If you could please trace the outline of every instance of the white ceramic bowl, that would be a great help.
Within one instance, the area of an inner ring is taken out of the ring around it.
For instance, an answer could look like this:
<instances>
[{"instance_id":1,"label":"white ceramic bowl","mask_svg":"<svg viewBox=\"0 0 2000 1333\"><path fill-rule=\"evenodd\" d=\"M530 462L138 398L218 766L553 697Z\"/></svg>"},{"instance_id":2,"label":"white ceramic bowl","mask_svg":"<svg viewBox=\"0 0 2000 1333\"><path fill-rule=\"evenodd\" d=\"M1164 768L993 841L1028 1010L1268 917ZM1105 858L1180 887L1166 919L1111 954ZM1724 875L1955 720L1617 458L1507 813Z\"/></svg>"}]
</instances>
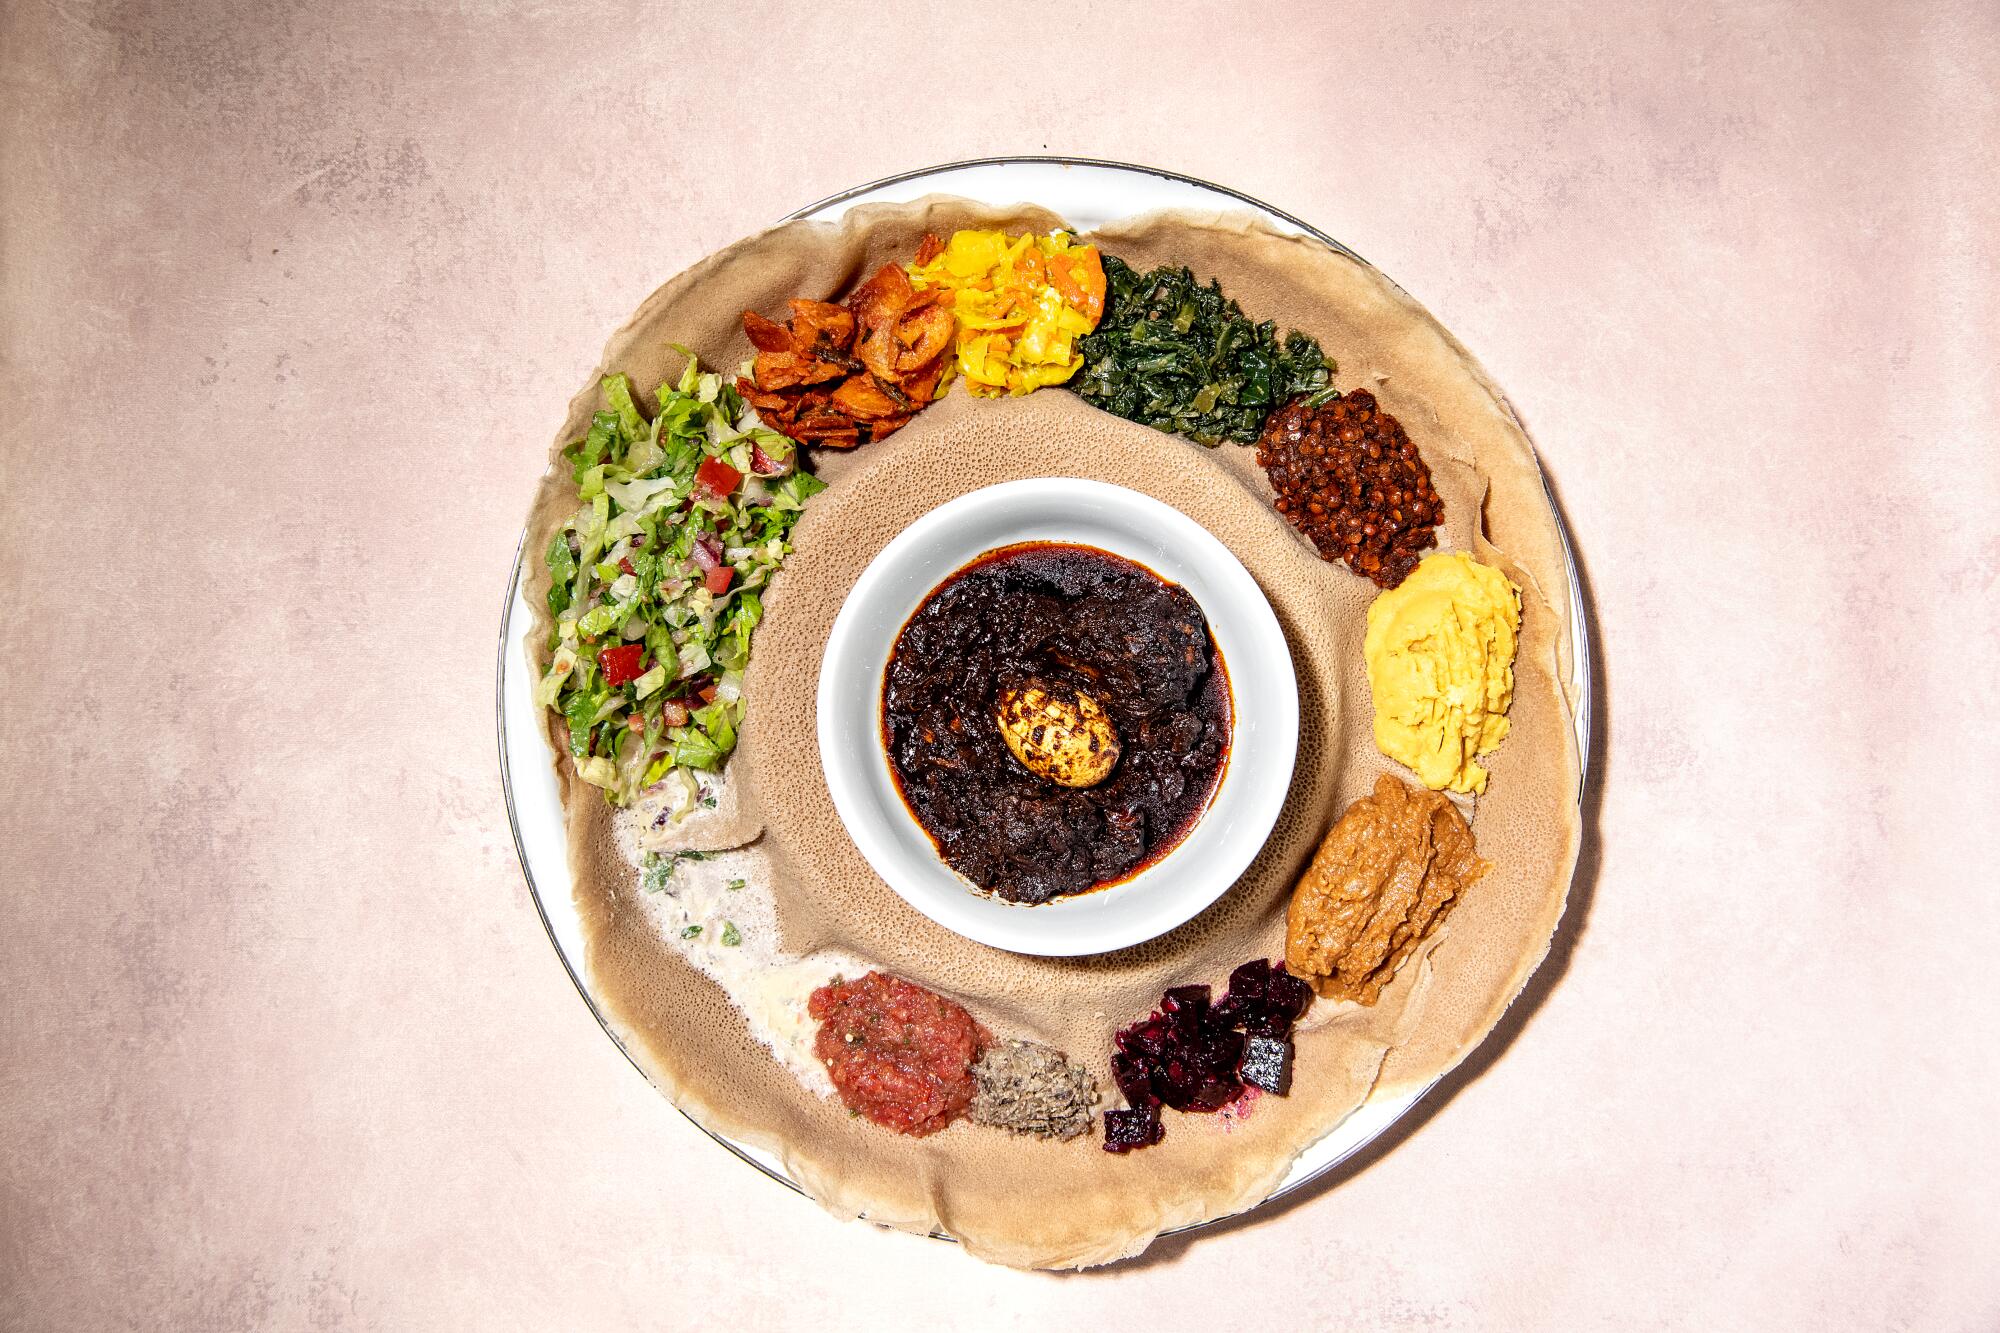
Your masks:
<instances>
[{"instance_id":1,"label":"white ceramic bowl","mask_svg":"<svg viewBox=\"0 0 2000 1333\"><path fill-rule=\"evenodd\" d=\"M918 911L963 936L1013 952L1049 956L1091 955L1143 942L1186 922L1226 892L1262 848L1287 794L1296 756L1299 716L1297 684L1289 649L1269 603L1240 561L1208 531L1170 506L1126 488L1081 479L1039 478L990 486L952 500L920 518L888 543L863 572L837 615L824 652L817 694L817 727L821 759L834 805L858 848L886 883ZM1131 879L1112 887L1029 907L984 894L947 865L907 807L894 781L882 738L881 702L884 674L897 634L926 597L945 578L988 550L1031 540L1090 545L1137 562L1188 591L1202 608L1228 671L1232 697L1232 740L1224 774L1207 808L1180 844Z\"/></svg>"}]
</instances>

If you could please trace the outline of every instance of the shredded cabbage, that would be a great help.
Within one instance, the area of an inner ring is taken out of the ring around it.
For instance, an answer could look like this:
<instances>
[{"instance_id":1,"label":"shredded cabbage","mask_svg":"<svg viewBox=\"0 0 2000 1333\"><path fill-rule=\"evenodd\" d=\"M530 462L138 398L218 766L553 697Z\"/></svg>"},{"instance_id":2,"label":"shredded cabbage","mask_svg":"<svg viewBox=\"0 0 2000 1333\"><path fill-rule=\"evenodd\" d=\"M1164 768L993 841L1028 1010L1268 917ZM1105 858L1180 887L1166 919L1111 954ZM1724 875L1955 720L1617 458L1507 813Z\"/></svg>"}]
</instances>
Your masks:
<instances>
[{"instance_id":1,"label":"shredded cabbage","mask_svg":"<svg viewBox=\"0 0 2000 1333\"><path fill-rule=\"evenodd\" d=\"M762 608L759 592L790 552L789 533L805 503L825 485L798 467L795 441L746 421L747 409L733 389L682 349L688 364L676 382L658 387L658 410L649 421L626 376L610 375L601 382L607 409L594 414L588 433L565 450L581 503L543 554L552 579L547 604L556 621L547 645L548 664L535 689L535 701L565 719L577 773L621 806L652 785L669 782L676 817L695 807L692 771L717 769L734 748L742 715L741 680ZM686 506L702 461L722 458L746 478L731 495ZM731 578L727 590L711 594L694 548L704 534L720 547ZM635 643L643 646L636 677L621 652L616 685L607 682L602 652ZM775 475L751 476L751 446L780 469Z\"/></svg>"}]
</instances>

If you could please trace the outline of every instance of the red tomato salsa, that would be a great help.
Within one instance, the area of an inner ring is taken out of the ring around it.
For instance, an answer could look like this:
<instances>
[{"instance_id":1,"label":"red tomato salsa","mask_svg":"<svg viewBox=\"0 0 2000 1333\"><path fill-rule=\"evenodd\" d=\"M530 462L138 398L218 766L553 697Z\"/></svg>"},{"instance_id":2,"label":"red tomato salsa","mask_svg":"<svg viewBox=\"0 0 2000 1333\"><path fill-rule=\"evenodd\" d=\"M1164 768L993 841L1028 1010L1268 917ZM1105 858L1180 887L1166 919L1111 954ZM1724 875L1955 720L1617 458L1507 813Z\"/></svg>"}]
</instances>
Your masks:
<instances>
[{"instance_id":1,"label":"red tomato salsa","mask_svg":"<svg viewBox=\"0 0 2000 1333\"><path fill-rule=\"evenodd\" d=\"M820 1024L814 1046L845 1106L879 1126L920 1138L944 1128L968 1109L977 1087L971 1068L992 1038L963 1007L903 979L872 971L857 980L837 979L813 992L807 1010Z\"/></svg>"}]
</instances>

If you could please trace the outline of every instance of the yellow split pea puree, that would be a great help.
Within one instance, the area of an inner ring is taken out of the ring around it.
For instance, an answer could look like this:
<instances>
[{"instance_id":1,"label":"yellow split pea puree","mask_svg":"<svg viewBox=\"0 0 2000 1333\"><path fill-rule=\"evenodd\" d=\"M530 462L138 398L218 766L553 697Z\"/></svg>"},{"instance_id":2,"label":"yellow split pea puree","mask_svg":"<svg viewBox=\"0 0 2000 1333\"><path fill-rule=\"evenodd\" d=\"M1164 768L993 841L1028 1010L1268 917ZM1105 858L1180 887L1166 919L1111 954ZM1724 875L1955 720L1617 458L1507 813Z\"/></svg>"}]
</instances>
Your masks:
<instances>
[{"instance_id":1,"label":"yellow split pea puree","mask_svg":"<svg viewBox=\"0 0 2000 1333\"><path fill-rule=\"evenodd\" d=\"M1508 733L1521 609L1520 589L1498 570L1457 552L1431 554L1397 587L1378 596L1369 608L1364 651L1375 711L1374 734L1382 753L1411 768L1430 789L1479 794L1485 790L1489 773L1475 759L1496 749Z\"/></svg>"}]
</instances>

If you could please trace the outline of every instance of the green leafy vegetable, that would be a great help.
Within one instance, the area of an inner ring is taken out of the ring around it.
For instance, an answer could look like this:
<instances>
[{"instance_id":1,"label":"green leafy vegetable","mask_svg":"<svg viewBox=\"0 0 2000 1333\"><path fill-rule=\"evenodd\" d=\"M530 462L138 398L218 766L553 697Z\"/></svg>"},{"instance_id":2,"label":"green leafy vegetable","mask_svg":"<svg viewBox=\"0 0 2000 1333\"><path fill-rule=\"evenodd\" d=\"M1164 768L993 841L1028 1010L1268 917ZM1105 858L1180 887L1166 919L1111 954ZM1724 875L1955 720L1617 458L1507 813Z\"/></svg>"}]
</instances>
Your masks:
<instances>
[{"instance_id":1,"label":"green leafy vegetable","mask_svg":"<svg viewBox=\"0 0 2000 1333\"><path fill-rule=\"evenodd\" d=\"M745 405L719 374L703 373L691 355L679 380L657 389L658 412L649 420L625 375L606 375L602 385L608 409L596 412L585 435L564 451L578 489L579 507L552 539L543 555L552 580L547 605L555 621L535 699L562 715L578 774L622 806L647 788L671 779L677 817L696 806L702 790L688 773L719 768L735 746L743 711L740 689L754 631L762 616L761 592L790 552L789 534L807 500L825 485L797 468L796 443L775 431L744 425ZM697 471L708 458L721 460L742 477L732 494L691 501ZM710 564L733 571L726 591L712 593L703 575Z\"/></svg>"},{"instance_id":2,"label":"green leafy vegetable","mask_svg":"<svg viewBox=\"0 0 2000 1333\"><path fill-rule=\"evenodd\" d=\"M551 616L560 616L568 607L571 596L571 586L577 571L575 558L570 548L565 534L559 533L552 539L545 556L552 580L547 599Z\"/></svg>"},{"instance_id":3,"label":"green leafy vegetable","mask_svg":"<svg viewBox=\"0 0 2000 1333\"><path fill-rule=\"evenodd\" d=\"M726 947L736 947L741 945L741 935L733 922L725 920L723 926L719 942Z\"/></svg>"},{"instance_id":4,"label":"green leafy vegetable","mask_svg":"<svg viewBox=\"0 0 2000 1333\"><path fill-rule=\"evenodd\" d=\"M605 377L601 383L607 399L617 417L621 439L628 446L637 442L648 434L647 425L632 398L629 381L626 376L619 374Z\"/></svg>"},{"instance_id":5,"label":"green leafy vegetable","mask_svg":"<svg viewBox=\"0 0 2000 1333\"><path fill-rule=\"evenodd\" d=\"M696 850L678 850L669 852L648 852L643 859L641 880L642 886L648 893L657 893L665 891L682 861L696 862L711 859L716 853Z\"/></svg>"},{"instance_id":6,"label":"green leafy vegetable","mask_svg":"<svg viewBox=\"0 0 2000 1333\"><path fill-rule=\"evenodd\" d=\"M699 924L694 924L683 928L680 932L680 937L684 939L692 939L702 935L703 927Z\"/></svg>"},{"instance_id":7,"label":"green leafy vegetable","mask_svg":"<svg viewBox=\"0 0 2000 1333\"><path fill-rule=\"evenodd\" d=\"M1077 342L1086 364L1068 387L1094 406L1131 420L1213 446L1226 439L1245 444L1256 442L1269 412L1296 396L1327 388L1334 365L1313 338L1296 330L1280 341L1274 322L1253 323L1213 280L1202 287L1187 268L1161 267L1143 275L1114 256L1105 255L1106 311L1096 330Z\"/></svg>"}]
</instances>

